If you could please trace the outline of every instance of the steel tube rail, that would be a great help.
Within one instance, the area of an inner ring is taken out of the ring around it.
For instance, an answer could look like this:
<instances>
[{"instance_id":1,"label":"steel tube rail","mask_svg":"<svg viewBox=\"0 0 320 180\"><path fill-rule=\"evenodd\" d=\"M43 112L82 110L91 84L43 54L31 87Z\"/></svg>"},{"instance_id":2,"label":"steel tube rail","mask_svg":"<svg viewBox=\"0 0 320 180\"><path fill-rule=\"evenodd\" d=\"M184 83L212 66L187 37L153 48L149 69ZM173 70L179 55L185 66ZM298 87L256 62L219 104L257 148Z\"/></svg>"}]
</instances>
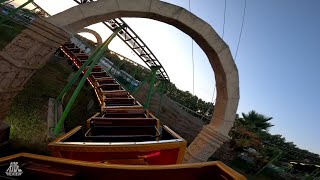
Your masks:
<instances>
[{"instance_id":1,"label":"steel tube rail","mask_svg":"<svg viewBox=\"0 0 320 180\"><path fill-rule=\"evenodd\" d=\"M93 57L93 61L89 68L88 68L86 72L82 78L72 96L65 109L56 126L54 130L54 134L58 134L59 133L66 118L73 104L84 84L91 72L96 63L99 61L104 54L108 47L108 46L112 40L121 29L119 28L114 31L114 32L105 42L98 51L97 55Z\"/></svg>"}]
</instances>

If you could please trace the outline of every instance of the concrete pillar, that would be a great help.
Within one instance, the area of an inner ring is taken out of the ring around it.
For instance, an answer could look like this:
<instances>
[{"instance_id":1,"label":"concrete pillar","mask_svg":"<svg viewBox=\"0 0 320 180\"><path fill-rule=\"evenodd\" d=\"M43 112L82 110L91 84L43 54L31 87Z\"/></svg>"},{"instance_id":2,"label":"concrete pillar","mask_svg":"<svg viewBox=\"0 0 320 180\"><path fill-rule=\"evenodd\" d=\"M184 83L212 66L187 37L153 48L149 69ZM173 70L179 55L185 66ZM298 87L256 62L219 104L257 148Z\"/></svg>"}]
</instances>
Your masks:
<instances>
[{"instance_id":1,"label":"concrete pillar","mask_svg":"<svg viewBox=\"0 0 320 180\"><path fill-rule=\"evenodd\" d=\"M191 163L204 162L208 160L208 159L221 145L229 140L229 137L226 136L215 130L212 126L208 125L207 125L202 128L202 129L198 135L193 142L189 145L184 158L184 163Z\"/></svg>"},{"instance_id":2,"label":"concrete pillar","mask_svg":"<svg viewBox=\"0 0 320 180\"><path fill-rule=\"evenodd\" d=\"M29 79L36 71L38 69L42 68L48 61L57 48L69 39L69 34L44 20L40 19L36 19L7 45L0 53L0 136L7 129L3 122L3 121L9 110L12 101L16 94L23 89L24 86ZM6 140L6 138L0 138L0 143Z\"/></svg>"}]
</instances>

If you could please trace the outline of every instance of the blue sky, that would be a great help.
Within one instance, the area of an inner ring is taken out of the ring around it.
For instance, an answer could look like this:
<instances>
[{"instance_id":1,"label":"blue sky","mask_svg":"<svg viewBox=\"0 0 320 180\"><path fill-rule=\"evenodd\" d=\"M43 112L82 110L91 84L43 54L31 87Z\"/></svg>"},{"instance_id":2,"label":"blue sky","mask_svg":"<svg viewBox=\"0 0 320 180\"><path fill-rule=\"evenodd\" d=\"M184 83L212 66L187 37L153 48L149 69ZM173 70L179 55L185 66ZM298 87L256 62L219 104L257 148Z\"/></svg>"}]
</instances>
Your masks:
<instances>
[{"instance_id":1,"label":"blue sky","mask_svg":"<svg viewBox=\"0 0 320 180\"><path fill-rule=\"evenodd\" d=\"M292 141L300 147L320 154L320 130L320 120L317 114L320 110L320 63L319 58L320 48L319 44L320 40L320 1L316 0L282 0L247 0L247 9L245 22L240 46L237 59L235 61L238 67L240 78L240 100L238 112L247 112L251 110L273 117L272 124L276 125L269 130L273 134L282 134L288 141ZM189 37L175 28L162 23L151 20L125 18L126 22L135 30L159 59L167 71L171 79L179 88L192 92L192 75L191 42ZM200 48L195 43L194 47L195 73L195 94L210 102L214 89L214 77L206 57ZM224 0L191 0L191 6L192 12L207 22L222 36L223 26ZM244 4L244 0L227 0L227 9L224 39L229 46L234 56L239 36ZM74 5L72 0L37 0L35 1L50 13L54 14ZM139 61L119 40L115 40L110 48L135 60ZM188 9L188 0L167 0L165 1ZM111 33L95 24L90 28L97 29L105 39ZM66 4L57 6L58 2Z\"/></svg>"},{"instance_id":2,"label":"blue sky","mask_svg":"<svg viewBox=\"0 0 320 180\"><path fill-rule=\"evenodd\" d=\"M261 0L247 0L247 6L246 17L242 37L237 59L235 60L238 67L240 78L240 101L238 111L239 113L251 110L255 110L260 113L273 117L272 124L276 125L269 130L273 134L281 134L289 141L295 142L300 148L304 148L320 154L320 143L319 139L320 135L320 120L317 115L320 110L320 60L319 58L320 48L319 44L320 40L320 1L314 0L305 1L299 0L288 0L284 1L272 0L267 1ZM227 0L227 9L224 39L230 47L232 54L235 55L236 48L240 31L242 16L244 5L244 1L234 0ZM194 13L212 25L211 26L222 36L223 20L224 0L207 1L203 0L197 1L193 0L191 3L191 8ZM186 8L188 7L188 1L169 1Z\"/></svg>"}]
</instances>

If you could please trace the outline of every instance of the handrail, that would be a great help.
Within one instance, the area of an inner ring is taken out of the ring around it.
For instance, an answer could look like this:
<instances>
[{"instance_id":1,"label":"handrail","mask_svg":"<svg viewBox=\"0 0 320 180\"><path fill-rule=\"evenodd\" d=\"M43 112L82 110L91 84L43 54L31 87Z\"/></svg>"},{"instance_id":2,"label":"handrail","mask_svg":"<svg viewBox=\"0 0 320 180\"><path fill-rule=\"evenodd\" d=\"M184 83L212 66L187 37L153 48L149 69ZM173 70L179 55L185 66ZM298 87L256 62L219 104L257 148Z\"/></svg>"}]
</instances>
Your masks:
<instances>
[{"instance_id":1,"label":"handrail","mask_svg":"<svg viewBox=\"0 0 320 180\"><path fill-rule=\"evenodd\" d=\"M54 133L57 134L59 133L66 118L73 104L83 85L90 74L93 68L101 58L104 54L105 51L112 40L120 30L120 27L113 32L113 34L93 53L95 54L91 55L87 61L92 61L91 65L90 66L86 71L86 72L79 83L77 87L65 109L56 126L54 130ZM68 90L70 87L66 89ZM84 66L83 64L82 68Z\"/></svg>"}]
</instances>

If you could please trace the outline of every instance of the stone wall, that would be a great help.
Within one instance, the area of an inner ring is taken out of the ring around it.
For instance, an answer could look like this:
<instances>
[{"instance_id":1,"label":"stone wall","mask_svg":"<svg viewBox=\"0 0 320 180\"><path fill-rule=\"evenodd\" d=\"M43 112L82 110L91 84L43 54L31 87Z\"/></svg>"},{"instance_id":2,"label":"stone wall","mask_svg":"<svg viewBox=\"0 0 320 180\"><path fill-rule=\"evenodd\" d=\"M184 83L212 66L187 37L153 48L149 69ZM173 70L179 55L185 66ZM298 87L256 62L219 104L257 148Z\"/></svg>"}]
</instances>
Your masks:
<instances>
[{"instance_id":1,"label":"stone wall","mask_svg":"<svg viewBox=\"0 0 320 180\"><path fill-rule=\"evenodd\" d=\"M154 93L151 99L150 103L149 110L160 119L161 124L166 125L172 129L185 139L189 144L194 140L201 130L204 124L202 120L191 115L180 107L177 103L165 95L163 95L162 102L159 110L159 102L162 96L158 93ZM149 85L148 83L145 83L134 96L140 103L144 103L146 100L147 96L146 96ZM158 108L159 112L157 115Z\"/></svg>"},{"instance_id":2,"label":"stone wall","mask_svg":"<svg viewBox=\"0 0 320 180\"><path fill-rule=\"evenodd\" d=\"M53 25L52 25L41 19L36 19L7 45L0 53L0 126L4 128L3 121L9 110L12 101L16 94L23 89L24 86L31 76L39 69L45 65L56 50L65 42L70 38L69 34ZM0 128L0 134L2 129Z\"/></svg>"}]
</instances>

